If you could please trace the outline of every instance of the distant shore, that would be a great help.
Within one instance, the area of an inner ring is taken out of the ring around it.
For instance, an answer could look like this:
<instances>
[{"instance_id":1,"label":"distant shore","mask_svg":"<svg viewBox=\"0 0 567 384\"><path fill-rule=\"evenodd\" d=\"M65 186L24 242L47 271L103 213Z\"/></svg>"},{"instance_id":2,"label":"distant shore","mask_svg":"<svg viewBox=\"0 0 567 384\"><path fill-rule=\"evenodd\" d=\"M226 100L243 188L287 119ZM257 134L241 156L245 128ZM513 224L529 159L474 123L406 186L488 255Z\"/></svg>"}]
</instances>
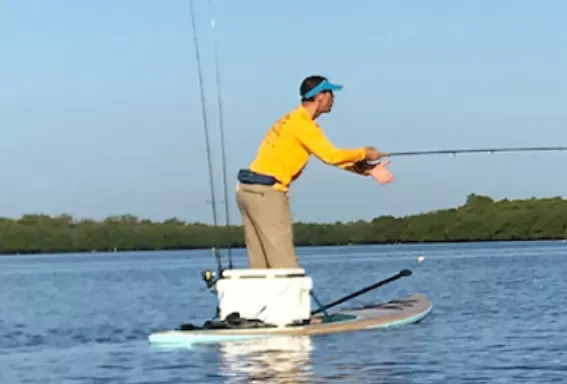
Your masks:
<instances>
[{"instance_id":1,"label":"distant shore","mask_svg":"<svg viewBox=\"0 0 567 384\"><path fill-rule=\"evenodd\" d=\"M490 197L470 194L462 206L402 217L382 216L369 221L325 223L294 223L295 246L318 246L411 243L447 243L534 240L561 240L567 238L567 200L560 197L536 199L494 201ZM124 251L185 250L210 249L214 246L221 247L244 248L242 226L216 227L200 223L188 223L173 219L157 222L142 220L130 215L111 217L103 221L85 220L76 221L70 216L24 215L19 220L0 218L0 255L26 254L80 253Z\"/></svg>"},{"instance_id":2,"label":"distant shore","mask_svg":"<svg viewBox=\"0 0 567 384\"><path fill-rule=\"evenodd\" d=\"M510 239L488 240L467 240L445 241L422 241L390 242L367 242L343 244L296 244L296 246L301 248L320 247L338 247L382 245L408 245L431 244L468 244L520 242L537 242L548 241L550 242L567 241L566 238L539 238L535 239ZM105 254L112 253L145 252L157 252L162 251L166 252L185 251L192 251L211 250L213 247L187 248L169 248L165 247L160 249L107 249L89 250L73 249L59 250L53 249L28 252L0 252L0 257L5 256L21 256L44 255L85 254L94 254L101 253ZM245 245L239 246L231 246L230 250L245 250ZM226 246L218 247L221 252L225 252L227 248Z\"/></svg>"}]
</instances>

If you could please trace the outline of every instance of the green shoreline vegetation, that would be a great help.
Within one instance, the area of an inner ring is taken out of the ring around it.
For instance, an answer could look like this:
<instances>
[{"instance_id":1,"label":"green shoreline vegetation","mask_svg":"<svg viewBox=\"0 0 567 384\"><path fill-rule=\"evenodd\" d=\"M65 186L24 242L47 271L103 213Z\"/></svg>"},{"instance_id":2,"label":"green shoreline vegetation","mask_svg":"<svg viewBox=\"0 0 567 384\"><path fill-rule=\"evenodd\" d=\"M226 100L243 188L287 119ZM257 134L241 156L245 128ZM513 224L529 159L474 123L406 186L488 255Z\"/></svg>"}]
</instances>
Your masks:
<instances>
[{"instance_id":1,"label":"green shoreline vegetation","mask_svg":"<svg viewBox=\"0 0 567 384\"><path fill-rule=\"evenodd\" d=\"M462 206L401 217L383 216L367 221L324 223L294 223L294 237L297 246L323 246L353 244L497 241L528 240L550 240L567 238L567 201L561 197L515 200L504 199L496 201L489 197L470 193ZM201 223L186 223L173 218L158 223L128 215L109 217L103 221L85 220L76 221L69 214L53 217L42 215L24 215L19 219L0 218L0 254L22 254L109 251L205 249L210 248L217 242L219 247L231 246L237 248L244 247L242 227L238 225L217 228Z\"/></svg>"}]
</instances>

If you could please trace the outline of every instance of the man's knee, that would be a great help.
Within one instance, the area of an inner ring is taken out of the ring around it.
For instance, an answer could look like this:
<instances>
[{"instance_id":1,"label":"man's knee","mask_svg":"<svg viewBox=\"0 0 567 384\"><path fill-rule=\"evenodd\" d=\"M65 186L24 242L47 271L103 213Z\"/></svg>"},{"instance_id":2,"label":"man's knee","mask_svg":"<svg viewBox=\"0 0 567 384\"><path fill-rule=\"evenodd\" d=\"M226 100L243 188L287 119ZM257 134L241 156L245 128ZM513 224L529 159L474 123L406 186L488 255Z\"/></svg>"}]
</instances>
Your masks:
<instances>
[{"instance_id":1,"label":"man's knee","mask_svg":"<svg viewBox=\"0 0 567 384\"><path fill-rule=\"evenodd\" d=\"M268 234L269 242L266 248L266 254L268 259L268 263L271 268L298 268L299 266L298 260L295 251L291 229L285 228L276 228L277 233Z\"/></svg>"},{"instance_id":2,"label":"man's knee","mask_svg":"<svg viewBox=\"0 0 567 384\"><path fill-rule=\"evenodd\" d=\"M279 268L290 269L301 268L301 266L299 265L297 257L294 255L285 255L287 256L274 258L270 257L269 262L269 268Z\"/></svg>"}]
</instances>

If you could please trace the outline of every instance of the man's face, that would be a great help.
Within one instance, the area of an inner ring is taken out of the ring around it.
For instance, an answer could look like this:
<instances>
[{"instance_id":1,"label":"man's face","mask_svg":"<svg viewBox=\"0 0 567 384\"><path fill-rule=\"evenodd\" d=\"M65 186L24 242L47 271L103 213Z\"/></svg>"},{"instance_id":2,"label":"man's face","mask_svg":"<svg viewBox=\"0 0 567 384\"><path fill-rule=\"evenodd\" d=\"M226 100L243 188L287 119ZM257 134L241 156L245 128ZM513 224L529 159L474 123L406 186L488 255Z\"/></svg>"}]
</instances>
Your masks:
<instances>
[{"instance_id":1,"label":"man's face","mask_svg":"<svg viewBox=\"0 0 567 384\"><path fill-rule=\"evenodd\" d=\"M316 100L318 104L318 107L321 113L329 113L332 109L333 104L334 100L334 95L332 91L324 91L316 96Z\"/></svg>"}]
</instances>

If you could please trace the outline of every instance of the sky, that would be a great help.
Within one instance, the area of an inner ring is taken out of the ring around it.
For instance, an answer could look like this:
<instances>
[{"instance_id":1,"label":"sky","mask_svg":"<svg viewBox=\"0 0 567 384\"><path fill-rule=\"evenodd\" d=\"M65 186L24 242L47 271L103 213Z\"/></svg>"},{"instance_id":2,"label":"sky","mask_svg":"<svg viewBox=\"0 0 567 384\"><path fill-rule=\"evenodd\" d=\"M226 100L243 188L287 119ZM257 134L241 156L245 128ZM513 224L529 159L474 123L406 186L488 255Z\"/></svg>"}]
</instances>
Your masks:
<instances>
[{"instance_id":1,"label":"sky","mask_svg":"<svg viewBox=\"0 0 567 384\"><path fill-rule=\"evenodd\" d=\"M250 163L265 132L275 120L299 103L299 84L306 75L319 74L343 85L332 112L318 120L330 140L338 147L374 146L385 152L466 148L567 145L567 48L566 1L354 1L324 0L272 2L258 0L222 1L196 0L194 8L201 54L219 222L225 222L218 112L212 42L217 41L227 160L227 189L231 223L241 223L234 196L237 171ZM31 213L101 219L126 213L158 221L173 217L188 221L212 222L205 138L191 20L191 6L188 0L148 1L1 0L0 5L0 161L1 167L0 216L16 218ZM567 152L526 152L520 153L395 157L389 167L396 180L387 186L325 165L313 157L301 178L291 186L290 197L294 221L324 222L366 220L383 215L401 216L462 205L470 193L490 195L493 199L562 196L567 189L567 179L562 175L567 163Z\"/></svg>"}]
</instances>

